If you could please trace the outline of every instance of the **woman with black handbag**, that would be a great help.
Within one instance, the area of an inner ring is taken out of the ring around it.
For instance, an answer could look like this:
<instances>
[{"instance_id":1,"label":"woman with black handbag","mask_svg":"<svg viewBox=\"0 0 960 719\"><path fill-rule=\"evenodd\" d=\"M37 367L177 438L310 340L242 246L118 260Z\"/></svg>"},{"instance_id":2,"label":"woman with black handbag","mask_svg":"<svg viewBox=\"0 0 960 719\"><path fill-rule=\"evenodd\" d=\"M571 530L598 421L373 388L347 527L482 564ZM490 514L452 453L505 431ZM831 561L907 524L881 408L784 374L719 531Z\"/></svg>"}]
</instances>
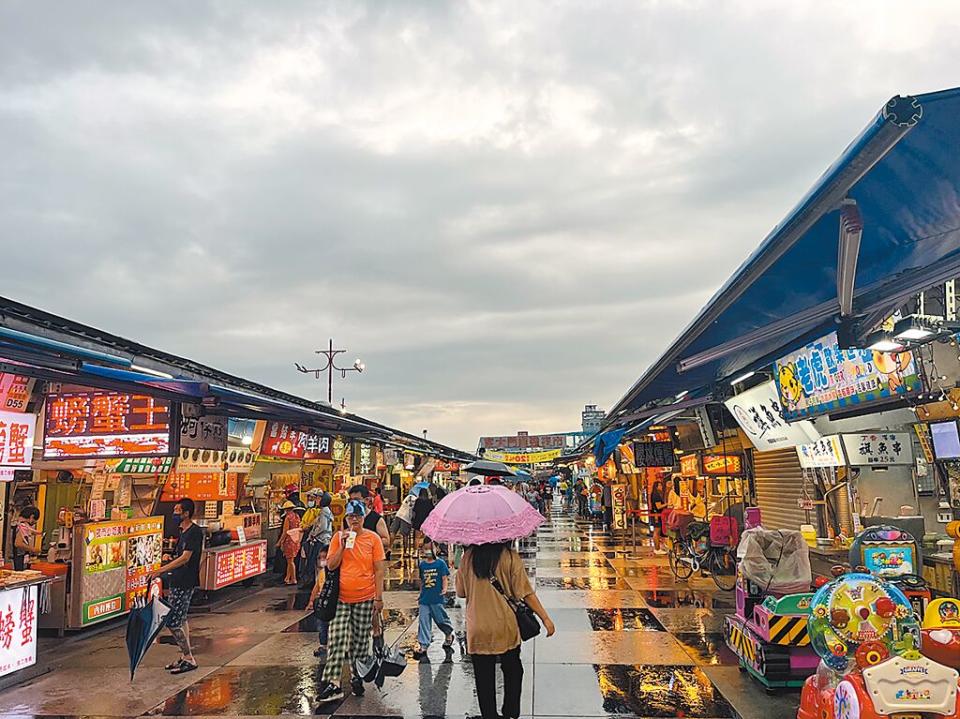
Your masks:
<instances>
[{"instance_id":1,"label":"woman with black handbag","mask_svg":"<svg viewBox=\"0 0 960 719\"><path fill-rule=\"evenodd\" d=\"M556 633L554 624L534 592L519 555L508 542L471 546L465 551L456 580L457 595L466 599L466 619L467 649L472 658L479 705L483 719L514 718L521 716L520 703L523 674L520 652L521 641L531 638L540 632L537 616L542 622L548 637ZM499 659L504 680L504 696L502 711L497 710L495 669Z\"/></svg>"}]
</instances>

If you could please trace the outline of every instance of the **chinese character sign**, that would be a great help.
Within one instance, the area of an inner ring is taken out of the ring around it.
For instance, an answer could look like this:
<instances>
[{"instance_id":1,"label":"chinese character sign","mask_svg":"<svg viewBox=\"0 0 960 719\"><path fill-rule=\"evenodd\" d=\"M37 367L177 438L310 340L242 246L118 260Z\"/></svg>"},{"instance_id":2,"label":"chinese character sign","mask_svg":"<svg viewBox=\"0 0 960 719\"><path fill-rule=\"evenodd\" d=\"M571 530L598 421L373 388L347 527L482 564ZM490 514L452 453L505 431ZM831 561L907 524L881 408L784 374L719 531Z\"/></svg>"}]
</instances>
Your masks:
<instances>
[{"instance_id":1,"label":"chinese character sign","mask_svg":"<svg viewBox=\"0 0 960 719\"><path fill-rule=\"evenodd\" d=\"M842 434L842 440L851 466L876 466L909 465L913 464L913 447L910 433L866 433L862 434Z\"/></svg>"},{"instance_id":2,"label":"chinese character sign","mask_svg":"<svg viewBox=\"0 0 960 719\"><path fill-rule=\"evenodd\" d=\"M35 379L24 376L6 373L0 373L0 411L25 412L35 383Z\"/></svg>"},{"instance_id":3,"label":"chinese character sign","mask_svg":"<svg viewBox=\"0 0 960 719\"><path fill-rule=\"evenodd\" d=\"M38 585L0 592L0 678L36 663L37 641Z\"/></svg>"},{"instance_id":4,"label":"chinese character sign","mask_svg":"<svg viewBox=\"0 0 960 719\"><path fill-rule=\"evenodd\" d=\"M203 449L224 451L227 449L228 417L211 415L196 417L181 417L180 448Z\"/></svg>"},{"instance_id":5,"label":"chinese character sign","mask_svg":"<svg viewBox=\"0 0 960 719\"><path fill-rule=\"evenodd\" d=\"M354 443L352 457L353 461L352 472L353 476L368 476L376 474L376 446L360 442Z\"/></svg>"},{"instance_id":6,"label":"chinese character sign","mask_svg":"<svg viewBox=\"0 0 960 719\"><path fill-rule=\"evenodd\" d=\"M309 430L305 430L280 422L268 422L264 429L260 452L263 456L283 459L304 460L330 460L332 456L332 441L330 437Z\"/></svg>"},{"instance_id":7,"label":"chinese character sign","mask_svg":"<svg viewBox=\"0 0 960 719\"><path fill-rule=\"evenodd\" d=\"M844 466L846 462L839 435L830 435L808 444L800 445L796 448L801 467L806 468L823 468Z\"/></svg>"},{"instance_id":8,"label":"chinese character sign","mask_svg":"<svg viewBox=\"0 0 960 719\"><path fill-rule=\"evenodd\" d=\"M49 393L46 399L46 411L43 456L47 459L150 456L165 456L171 454L171 408L169 402L148 396L96 390L83 392Z\"/></svg>"},{"instance_id":9,"label":"chinese character sign","mask_svg":"<svg viewBox=\"0 0 960 719\"><path fill-rule=\"evenodd\" d=\"M36 418L31 414L12 412L0 411L0 466L9 467L30 467L34 445Z\"/></svg>"},{"instance_id":10,"label":"chinese character sign","mask_svg":"<svg viewBox=\"0 0 960 719\"><path fill-rule=\"evenodd\" d=\"M914 356L911 352L887 353L869 350L841 350L834 332L775 362L775 377L783 416L789 421L805 417L811 417L888 398L916 394L923 390Z\"/></svg>"},{"instance_id":11,"label":"chinese character sign","mask_svg":"<svg viewBox=\"0 0 960 719\"><path fill-rule=\"evenodd\" d=\"M785 418L776 386L773 382L765 382L724 402L728 409L756 448L761 452L797 446L818 439L820 435L811 422L804 420L788 423Z\"/></svg>"}]
</instances>

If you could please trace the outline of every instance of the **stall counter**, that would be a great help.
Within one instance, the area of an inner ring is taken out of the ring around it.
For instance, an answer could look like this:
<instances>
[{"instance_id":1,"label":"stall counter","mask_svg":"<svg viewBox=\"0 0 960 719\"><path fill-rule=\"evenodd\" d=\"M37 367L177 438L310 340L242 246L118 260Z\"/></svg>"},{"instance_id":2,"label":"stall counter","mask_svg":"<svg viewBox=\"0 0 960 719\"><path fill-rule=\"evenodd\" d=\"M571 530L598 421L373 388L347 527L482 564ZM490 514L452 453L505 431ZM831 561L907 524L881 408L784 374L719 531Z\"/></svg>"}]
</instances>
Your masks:
<instances>
[{"instance_id":1,"label":"stall counter","mask_svg":"<svg viewBox=\"0 0 960 719\"><path fill-rule=\"evenodd\" d=\"M242 544L235 542L221 546L205 548L201 557L200 572L200 588L207 591L214 591L260 575L266 572L267 550L267 539L260 539Z\"/></svg>"},{"instance_id":2,"label":"stall counter","mask_svg":"<svg viewBox=\"0 0 960 719\"><path fill-rule=\"evenodd\" d=\"M37 660L37 632L41 607L44 603L41 599L41 592L49 589L43 586L54 582L55 578L47 576L38 576L8 582L0 585L0 614L4 618L0 624L0 678L14 675L36 664Z\"/></svg>"}]
</instances>

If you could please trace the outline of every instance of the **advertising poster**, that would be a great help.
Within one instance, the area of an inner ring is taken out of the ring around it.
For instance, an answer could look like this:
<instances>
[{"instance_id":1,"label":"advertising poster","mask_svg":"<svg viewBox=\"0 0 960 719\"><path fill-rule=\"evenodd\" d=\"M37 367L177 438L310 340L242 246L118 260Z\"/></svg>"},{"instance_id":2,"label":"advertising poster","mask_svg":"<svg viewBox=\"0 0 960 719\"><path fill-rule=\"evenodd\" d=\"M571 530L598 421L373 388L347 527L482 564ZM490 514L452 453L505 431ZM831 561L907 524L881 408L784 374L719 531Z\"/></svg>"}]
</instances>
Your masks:
<instances>
[{"instance_id":1,"label":"advertising poster","mask_svg":"<svg viewBox=\"0 0 960 719\"><path fill-rule=\"evenodd\" d=\"M169 474L161 494L162 501L175 501L186 496L195 501L218 501L233 500L237 499L238 475L232 472L177 472Z\"/></svg>"},{"instance_id":2,"label":"advertising poster","mask_svg":"<svg viewBox=\"0 0 960 719\"><path fill-rule=\"evenodd\" d=\"M0 373L0 411L21 412L26 412L35 382L33 378L7 373Z\"/></svg>"},{"instance_id":3,"label":"advertising poster","mask_svg":"<svg viewBox=\"0 0 960 719\"><path fill-rule=\"evenodd\" d=\"M164 456L172 454L171 429L171 407L169 402L148 396L96 390L78 392L52 392L47 394L43 454L46 459L77 458L81 459L148 456Z\"/></svg>"},{"instance_id":4,"label":"advertising poster","mask_svg":"<svg viewBox=\"0 0 960 719\"><path fill-rule=\"evenodd\" d=\"M563 451L559 449L542 451L514 453L509 452L491 451L486 452L484 456L486 460L502 462L508 464L533 464L551 461L560 457Z\"/></svg>"},{"instance_id":5,"label":"advertising poster","mask_svg":"<svg viewBox=\"0 0 960 719\"><path fill-rule=\"evenodd\" d=\"M775 366L775 378L783 417L789 421L816 416L892 398L917 394L923 390L915 358L911 352L887 353L868 350L841 350L835 331L776 361Z\"/></svg>"},{"instance_id":6,"label":"advertising poster","mask_svg":"<svg viewBox=\"0 0 960 719\"><path fill-rule=\"evenodd\" d=\"M113 522L94 525L86 528L84 543L85 558L84 567L84 573L89 574L105 572L125 566L126 562L126 544L125 540L126 528L124 522Z\"/></svg>"},{"instance_id":7,"label":"advertising poster","mask_svg":"<svg viewBox=\"0 0 960 719\"><path fill-rule=\"evenodd\" d=\"M163 519L158 516L126 521L128 531L127 538L126 588L128 605L133 601L136 594L146 591L147 585L146 576L150 572L160 568L162 559Z\"/></svg>"},{"instance_id":8,"label":"advertising poster","mask_svg":"<svg viewBox=\"0 0 960 719\"><path fill-rule=\"evenodd\" d=\"M37 651L38 586L34 585L29 587L0 591L0 678L36 663Z\"/></svg>"}]
</instances>

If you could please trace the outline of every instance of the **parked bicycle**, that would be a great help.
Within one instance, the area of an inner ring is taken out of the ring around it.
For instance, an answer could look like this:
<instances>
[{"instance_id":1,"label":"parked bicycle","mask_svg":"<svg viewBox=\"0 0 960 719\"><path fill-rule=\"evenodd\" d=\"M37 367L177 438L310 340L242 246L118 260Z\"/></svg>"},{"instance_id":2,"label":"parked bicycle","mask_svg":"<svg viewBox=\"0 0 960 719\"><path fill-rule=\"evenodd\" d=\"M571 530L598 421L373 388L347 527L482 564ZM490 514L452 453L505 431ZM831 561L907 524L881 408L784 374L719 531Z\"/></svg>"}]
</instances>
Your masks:
<instances>
[{"instance_id":1,"label":"parked bicycle","mask_svg":"<svg viewBox=\"0 0 960 719\"><path fill-rule=\"evenodd\" d=\"M711 541L711 524L695 521L681 522L667 531L672 544L668 556L670 569L678 581L686 581L696 572L703 574L709 573L718 588L725 591L731 591L736 585L736 555L729 542Z\"/></svg>"}]
</instances>

